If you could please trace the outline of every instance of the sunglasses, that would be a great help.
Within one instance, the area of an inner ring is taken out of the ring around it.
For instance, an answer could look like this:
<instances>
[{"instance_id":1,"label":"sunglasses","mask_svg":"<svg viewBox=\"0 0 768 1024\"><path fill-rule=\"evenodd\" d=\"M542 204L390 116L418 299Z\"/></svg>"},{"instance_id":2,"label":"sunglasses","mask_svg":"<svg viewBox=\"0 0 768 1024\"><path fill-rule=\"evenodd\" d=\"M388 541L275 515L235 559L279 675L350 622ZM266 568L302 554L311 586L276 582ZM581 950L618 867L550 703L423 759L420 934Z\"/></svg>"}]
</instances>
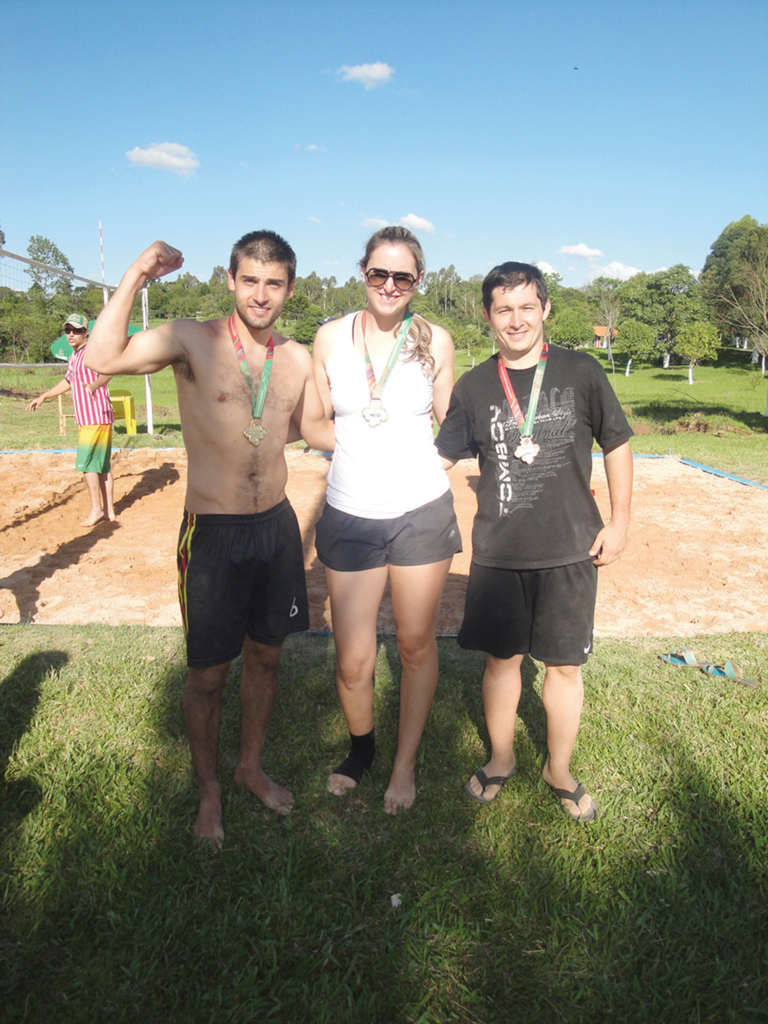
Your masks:
<instances>
[{"instance_id":1,"label":"sunglasses","mask_svg":"<svg viewBox=\"0 0 768 1024\"><path fill-rule=\"evenodd\" d=\"M389 272L385 270L377 268L371 268L365 272L365 277L368 284L374 287L379 287L385 284L390 277L391 277L395 286L398 290L405 291L410 290L415 285L417 278L406 272Z\"/></svg>"},{"instance_id":2,"label":"sunglasses","mask_svg":"<svg viewBox=\"0 0 768 1024\"><path fill-rule=\"evenodd\" d=\"M66 325L64 329L64 334L72 334L81 335L87 332L87 328L76 328L70 325Z\"/></svg>"}]
</instances>

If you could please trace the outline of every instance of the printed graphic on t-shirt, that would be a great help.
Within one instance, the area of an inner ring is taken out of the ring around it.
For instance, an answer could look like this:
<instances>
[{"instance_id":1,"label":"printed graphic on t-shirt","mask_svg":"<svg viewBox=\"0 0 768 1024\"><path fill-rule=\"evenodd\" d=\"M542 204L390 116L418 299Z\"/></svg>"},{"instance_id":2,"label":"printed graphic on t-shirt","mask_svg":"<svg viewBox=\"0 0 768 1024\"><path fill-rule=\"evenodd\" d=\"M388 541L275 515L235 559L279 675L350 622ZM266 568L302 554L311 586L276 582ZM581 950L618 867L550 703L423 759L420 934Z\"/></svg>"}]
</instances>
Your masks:
<instances>
[{"instance_id":1,"label":"printed graphic on t-shirt","mask_svg":"<svg viewBox=\"0 0 768 1024\"><path fill-rule=\"evenodd\" d=\"M533 441L540 446L540 451L532 464L525 464L512 455L520 443L520 431L505 398L501 407L494 403L490 404L490 423L492 443L487 456L495 467L499 517L511 515L518 509L533 507L542 491L545 479L552 477L570 461L569 447L575 441L576 419L574 388L568 387L561 392L559 388L552 388L547 395L542 392L540 396L533 431Z\"/></svg>"}]
</instances>

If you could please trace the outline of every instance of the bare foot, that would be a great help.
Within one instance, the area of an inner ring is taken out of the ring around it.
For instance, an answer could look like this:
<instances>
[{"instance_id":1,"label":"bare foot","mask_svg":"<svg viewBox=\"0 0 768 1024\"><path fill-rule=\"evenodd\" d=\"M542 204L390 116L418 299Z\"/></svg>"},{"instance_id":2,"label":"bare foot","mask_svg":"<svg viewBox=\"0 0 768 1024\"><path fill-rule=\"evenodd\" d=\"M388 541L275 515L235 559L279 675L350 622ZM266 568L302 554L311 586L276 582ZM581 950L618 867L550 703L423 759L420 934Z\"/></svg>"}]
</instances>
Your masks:
<instances>
[{"instance_id":1,"label":"bare foot","mask_svg":"<svg viewBox=\"0 0 768 1024\"><path fill-rule=\"evenodd\" d=\"M213 848L222 849L224 834L222 823L221 805L220 796L207 798L201 798L200 806L197 818L193 827L193 834L202 844L206 844Z\"/></svg>"},{"instance_id":2,"label":"bare foot","mask_svg":"<svg viewBox=\"0 0 768 1024\"><path fill-rule=\"evenodd\" d=\"M94 525L105 518L104 512L101 510L92 510L88 517L79 524L85 527L89 527Z\"/></svg>"},{"instance_id":3,"label":"bare foot","mask_svg":"<svg viewBox=\"0 0 768 1024\"><path fill-rule=\"evenodd\" d=\"M384 811L389 814L396 815L400 808L409 808L416 799L415 775L413 770L402 770L394 769L389 784L384 796Z\"/></svg>"},{"instance_id":4,"label":"bare foot","mask_svg":"<svg viewBox=\"0 0 768 1024\"><path fill-rule=\"evenodd\" d=\"M355 780L346 775L334 773L329 777L327 790L331 794L338 797L346 794L356 787L357 784Z\"/></svg>"},{"instance_id":5,"label":"bare foot","mask_svg":"<svg viewBox=\"0 0 768 1024\"><path fill-rule=\"evenodd\" d=\"M555 793L560 799L562 805L573 819L578 822L585 822L593 820L597 817L599 808L586 791L585 787L574 779L570 771L556 777L551 767L548 758L542 773L543 780L554 790L560 790L572 794L573 800Z\"/></svg>"},{"instance_id":6,"label":"bare foot","mask_svg":"<svg viewBox=\"0 0 768 1024\"><path fill-rule=\"evenodd\" d=\"M269 808L282 815L288 815L293 808L294 798L290 791L274 782L260 768L255 773L239 766L234 775L235 784L247 788L252 792Z\"/></svg>"},{"instance_id":7,"label":"bare foot","mask_svg":"<svg viewBox=\"0 0 768 1024\"><path fill-rule=\"evenodd\" d=\"M493 801L502 788L502 784L494 784L486 785L485 790L475 772L463 787L469 796L470 791L478 800L488 804ZM516 773L516 761L513 754L511 763L492 758L481 770L488 779L499 777L505 779L511 778Z\"/></svg>"}]
</instances>

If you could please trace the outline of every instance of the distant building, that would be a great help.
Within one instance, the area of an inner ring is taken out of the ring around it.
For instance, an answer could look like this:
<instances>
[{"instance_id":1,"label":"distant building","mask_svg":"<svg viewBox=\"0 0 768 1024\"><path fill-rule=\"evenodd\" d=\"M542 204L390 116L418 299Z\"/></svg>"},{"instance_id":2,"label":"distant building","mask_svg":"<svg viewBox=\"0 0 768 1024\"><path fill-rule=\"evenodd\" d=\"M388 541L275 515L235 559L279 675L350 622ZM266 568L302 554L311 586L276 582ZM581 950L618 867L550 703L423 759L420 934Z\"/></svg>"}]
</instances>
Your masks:
<instances>
[{"instance_id":1,"label":"distant building","mask_svg":"<svg viewBox=\"0 0 768 1024\"><path fill-rule=\"evenodd\" d=\"M608 346L606 336L608 328L605 326L593 325L594 336L593 343L593 347L598 348L607 348ZM613 336L616 337L620 334L615 328L613 331Z\"/></svg>"}]
</instances>

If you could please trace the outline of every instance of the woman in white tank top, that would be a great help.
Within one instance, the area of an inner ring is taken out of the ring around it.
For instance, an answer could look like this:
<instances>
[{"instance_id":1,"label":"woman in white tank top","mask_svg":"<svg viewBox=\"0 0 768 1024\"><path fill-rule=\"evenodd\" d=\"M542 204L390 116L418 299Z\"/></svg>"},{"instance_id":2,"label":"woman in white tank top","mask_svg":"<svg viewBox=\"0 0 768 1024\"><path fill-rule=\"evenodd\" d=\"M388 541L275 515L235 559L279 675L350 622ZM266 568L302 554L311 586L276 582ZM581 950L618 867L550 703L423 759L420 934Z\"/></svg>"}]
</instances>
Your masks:
<instances>
[{"instance_id":1,"label":"woman in white tank top","mask_svg":"<svg viewBox=\"0 0 768 1024\"><path fill-rule=\"evenodd\" d=\"M448 331L409 312L410 301L424 274L424 258L417 238L403 227L393 226L380 230L369 240L360 267L368 298L366 309L322 326L315 339L314 356L317 384L327 415L335 413L336 447L328 477L327 503L317 529L317 549L327 573L336 656L337 687L351 737L351 754L330 776L328 790L338 797L352 790L372 763L374 750L373 695L377 613L389 577L402 668L398 746L384 803L385 812L395 814L415 801L415 757L437 684L438 664L435 636L438 606L453 553L462 549L447 478L433 444L432 415L440 424L446 413L454 380L454 346Z\"/></svg>"}]
</instances>

